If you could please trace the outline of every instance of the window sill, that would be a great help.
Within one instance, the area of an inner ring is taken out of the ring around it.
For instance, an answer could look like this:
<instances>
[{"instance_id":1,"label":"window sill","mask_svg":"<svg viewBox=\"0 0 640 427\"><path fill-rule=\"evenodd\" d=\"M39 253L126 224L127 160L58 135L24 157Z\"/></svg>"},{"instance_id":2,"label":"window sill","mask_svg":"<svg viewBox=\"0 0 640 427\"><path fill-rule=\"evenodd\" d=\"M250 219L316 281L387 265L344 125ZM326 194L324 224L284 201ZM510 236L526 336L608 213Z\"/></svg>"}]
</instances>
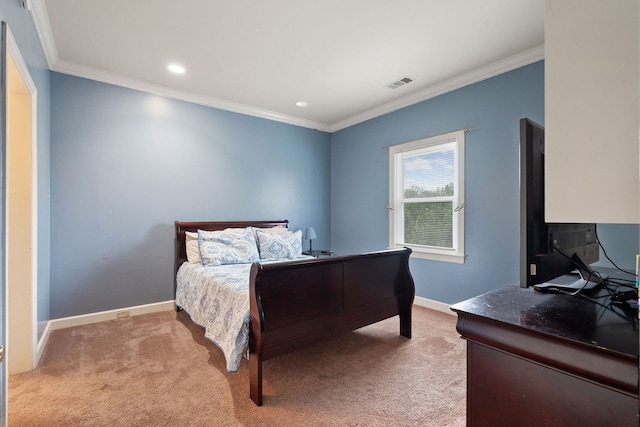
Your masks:
<instances>
[{"instance_id":1,"label":"window sill","mask_svg":"<svg viewBox=\"0 0 640 427\"><path fill-rule=\"evenodd\" d=\"M440 252L426 251L422 248L408 245L403 246L399 245L395 245L396 248L408 247L412 249L411 257L414 258L424 259L437 261L454 263L459 264L464 264L466 255L462 254L457 254Z\"/></svg>"}]
</instances>

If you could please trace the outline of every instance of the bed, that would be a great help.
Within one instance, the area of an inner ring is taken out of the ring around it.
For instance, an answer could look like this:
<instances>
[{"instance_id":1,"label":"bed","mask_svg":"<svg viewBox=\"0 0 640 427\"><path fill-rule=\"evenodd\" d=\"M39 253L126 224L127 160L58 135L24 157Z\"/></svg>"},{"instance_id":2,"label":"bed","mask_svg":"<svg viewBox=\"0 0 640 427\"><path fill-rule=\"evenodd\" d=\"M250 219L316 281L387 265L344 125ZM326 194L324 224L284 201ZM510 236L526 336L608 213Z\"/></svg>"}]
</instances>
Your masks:
<instances>
[{"instance_id":1,"label":"bed","mask_svg":"<svg viewBox=\"0 0 640 427\"><path fill-rule=\"evenodd\" d=\"M219 303L201 293L197 284L187 291L185 276L210 275L218 266L197 266L197 262L189 262L187 258L187 240L192 241L194 234L227 230L252 230L256 238L285 229L292 236L287 219L276 221L175 222L175 262L174 289L176 296L176 310L184 310L195 323L205 327L205 335L209 334L202 318L219 322L213 328L218 331L209 337L224 352L229 372L237 368L237 359L247 353L250 379L250 397L258 407L262 405L262 365L264 361L325 339L395 316L399 316L399 331L401 336L411 338L411 312L415 291L408 261L411 252L409 248L318 258L303 258L271 262L263 260L234 266L222 271L235 270L249 283L236 282L230 294L225 293L221 300L237 300L240 307L237 312L220 315ZM240 330L226 341L215 334L223 334L229 325ZM214 307L215 315L206 305ZM225 349L224 340L230 348ZM230 365L230 358L236 361Z\"/></svg>"}]
</instances>

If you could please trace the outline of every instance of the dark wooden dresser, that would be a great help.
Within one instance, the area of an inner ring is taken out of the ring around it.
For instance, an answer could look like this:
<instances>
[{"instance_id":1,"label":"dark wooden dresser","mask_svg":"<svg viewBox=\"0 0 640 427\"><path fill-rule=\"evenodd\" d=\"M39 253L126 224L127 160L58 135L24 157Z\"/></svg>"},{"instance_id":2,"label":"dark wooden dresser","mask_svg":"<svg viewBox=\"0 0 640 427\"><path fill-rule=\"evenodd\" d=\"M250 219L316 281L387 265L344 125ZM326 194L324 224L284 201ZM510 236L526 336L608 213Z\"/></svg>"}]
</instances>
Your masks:
<instances>
[{"instance_id":1,"label":"dark wooden dresser","mask_svg":"<svg viewBox=\"0 0 640 427\"><path fill-rule=\"evenodd\" d=\"M467 426L536 426L592 426L639 427L638 379L638 313L635 305L612 303L609 297L599 298L595 302L578 297L556 294L545 294L513 285L455 304L450 308L458 314L457 330L467 342ZM599 290L599 296L607 295L605 290Z\"/></svg>"}]
</instances>

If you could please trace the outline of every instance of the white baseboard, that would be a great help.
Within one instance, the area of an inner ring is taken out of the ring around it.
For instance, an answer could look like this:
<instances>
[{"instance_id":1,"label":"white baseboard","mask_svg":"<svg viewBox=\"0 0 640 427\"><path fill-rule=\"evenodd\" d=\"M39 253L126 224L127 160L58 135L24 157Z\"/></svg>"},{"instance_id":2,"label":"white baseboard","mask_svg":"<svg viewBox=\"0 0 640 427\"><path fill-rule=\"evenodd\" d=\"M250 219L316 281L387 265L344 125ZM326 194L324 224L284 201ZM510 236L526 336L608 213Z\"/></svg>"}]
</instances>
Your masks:
<instances>
[{"instance_id":1,"label":"white baseboard","mask_svg":"<svg viewBox=\"0 0 640 427\"><path fill-rule=\"evenodd\" d=\"M46 325L43 333L37 344L36 357L34 367L38 365L52 331L77 326L105 321L118 319L120 314L126 313L125 317L163 311L175 310L174 300L106 311L50 320ZM413 304L452 315L456 314L450 310L449 304L416 296Z\"/></svg>"},{"instance_id":2,"label":"white baseboard","mask_svg":"<svg viewBox=\"0 0 640 427\"><path fill-rule=\"evenodd\" d=\"M417 296L416 296L414 300L414 304L420 306L438 311L455 316L455 312L450 309L450 305L445 303Z\"/></svg>"},{"instance_id":3,"label":"white baseboard","mask_svg":"<svg viewBox=\"0 0 640 427\"><path fill-rule=\"evenodd\" d=\"M118 319L120 315L126 317L162 311L174 310L175 306L173 300L168 301L99 312L50 320L47 324L40 340L37 345L36 366L40 359L48 341L51 332L55 330L105 321ZM449 309L450 305L445 303L417 296L414 298L414 304L420 306L452 315L456 314Z\"/></svg>"},{"instance_id":4,"label":"white baseboard","mask_svg":"<svg viewBox=\"0 0 640 427\"><path fill-rule=\"evenodd\" d=\"M45 328L37 344L34 363L34 367L37 367L39 363L52 331L54 330L111 320L118 319L119 315L125 317L156 312L174 310L174 300L162 302L137 306L75 316L50 320L46 324Z\"/></svg>"},{"instance_id":5,"label":"white baseboard","mask_svg":"<svg viewBox=\"0 0 640 427\"><path fill-rule=\"evenodd\" d=\"M47 329L55 330L94 323L126 317L162 311L174 310L174 300L150 304L118 309L63 318L54 319L49 322Z\"/></svg>"},{"instance_id":6,"label":"white baseboard","mask_svg":"<svg viewBox=\"0 0 640 427\"><path fill-rule=\"evenodd\" d=\"M51 330L51 321L47 321L45 328L41 337L37 344L34 364L34 368L38 366L40 360L50 336Z\"/></svg>"},{"instance_id":7,"label":"white baseboard","mask_svg":"<svg viewBox=\"0 0 640 427\"><path fill-rule=\"evenodd\" d=\"M110 320L116 320L121 316L126 317L162 311L173 310L175 307L173 299L168 301L162 302L130 307L99 312L50 320L47 324L43 334L37 345L38 359L39 360L50 335L51 331ZM452 315L456 314L450 310L449 304L416 296L413 304Z\"/></svg>"}]
</instances>

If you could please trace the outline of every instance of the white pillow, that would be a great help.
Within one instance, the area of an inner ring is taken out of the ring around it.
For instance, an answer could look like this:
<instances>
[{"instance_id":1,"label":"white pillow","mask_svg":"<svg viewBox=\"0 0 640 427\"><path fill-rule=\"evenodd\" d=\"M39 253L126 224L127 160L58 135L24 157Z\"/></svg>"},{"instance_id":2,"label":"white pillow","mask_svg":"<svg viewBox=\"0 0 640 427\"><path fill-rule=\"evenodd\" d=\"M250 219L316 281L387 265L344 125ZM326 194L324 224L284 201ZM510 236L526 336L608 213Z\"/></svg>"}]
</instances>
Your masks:
<instances>
[{"instance_id":1,"label":"white pillow","mask_svg":"<svg viewBox=\"0 0 640 427\"><path fill-rule=\"evenodd\" d=\"M290 231L287 227L280 225L279 225L267 228L258 228L261 230L268 233L289 233Z\"/></svg>"},{"instance_id":2,"label":"white pillow","mask_svg":"<svg viewBox=\"0 0 640 427\"><path fill-rule=\"evenodd\" d=\"M221 231L210 231L198 230L198 238L201 258L203 266L208 266L251 263L259 261L259 256L255 238L251 226L243 229L233 229L229 228Z\"/></svg>"},{"instance_id":3,"label":"white pillow","mask_svg":"<svg viewBox=\"0 0 640 427\"><path fill-rule=\"evenodd\" d=\"M194 264L201 264L202 262L200 255L198 239L198 232L185 232L186 240L186 248L187 262Z\"/></svg>"},{"instance_id":4,"label":"white pillow","mask_svg":"<svg viewBox=\"0 0 640 427\"><path fill-rule=\"evenodd\" d=\"M267 228L255 227L251 227L255 238L257 243L258 238L255 231L260 230L269 233L285 233L290 232L288 228L281 225L271 227Z\"/></svg>"},{"instance_id":5,"label":"white pillow","mask_svg":"<svg viewBox=\"0 0 640 427\"><path fill-rule=\"evenodd\" d=\"M257 236L258 248L260 255L260 259L264 261L270 261L292 259L300 257L302 253L302 230L292 232L288 230L284 231L266 231L271 229L256 229L255 231Z\"/></svg>"}]
</instances>

